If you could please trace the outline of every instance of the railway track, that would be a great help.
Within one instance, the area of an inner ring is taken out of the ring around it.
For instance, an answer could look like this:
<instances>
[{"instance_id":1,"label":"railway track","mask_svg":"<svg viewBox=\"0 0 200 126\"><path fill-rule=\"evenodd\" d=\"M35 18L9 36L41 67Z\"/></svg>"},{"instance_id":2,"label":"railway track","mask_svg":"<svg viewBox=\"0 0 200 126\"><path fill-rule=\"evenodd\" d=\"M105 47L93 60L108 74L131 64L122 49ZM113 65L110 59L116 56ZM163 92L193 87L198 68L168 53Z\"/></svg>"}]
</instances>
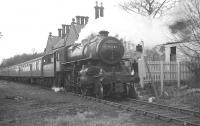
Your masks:
<instances>
[{"instance_id":1,"label":"railway track","mask_svg":"<svg viewBox=\"0 0 200 126\"><path fill-rule=\"evenodd\" d=\"M78 94L73 93L69 93L69 94L81 97L85 99L108 105L121 109L132 112L135 112L144 116L147 116L156 119L168 122L168 123L172 123L183 126L200 126L200 112L184 109L179 108L170 106L153 103L150 103L143 101L131 99L127 99L129 100L125 102L114 102L106 100L99 99L89 96L85 96Z\"/></svg>"},{"instance_id":2,"label":"railway track","mask_svg":"<svg viewBox=\"0 0 200 126\"><path fill-rule=\"evenodd\" d=\"M124 104L128 105L137 109L141 109L148 112L154 113L156 115L157 113L157 117L154 118L168 119L166 120L169 121L179 123L185 126L199 126L200 124L200 113L199 111L195 111L187 109L186 109L175 107L164 105L163 104L151 103L144 101L132 99L128 99L129 102L125 103Z\"/></svg>"},{"instance_id":3,"label":"railway track","mask_svg":"<svg viewBox=\"0 0 200 126\"><path fill-rule=\"evenodd\" d=\"M165 121L169 123L173 123L178 125L187 126L200 126L200 112L198 111L194 111L186 109L164 105L163 104L151 103L144 101L132 99L128 98L127 101L117 102L110 101L101 99L99 99L89 96L83 96L83 95L70 92L64 92L67 94L77 96L85 99L88 100L104 104L108 105L124 110L128 111L133 112L156 119ZM49 90L49 88L43 87L44 88L48 90Z\"/></svg>"},{"instance_id":4,"label":"railway track","mask_svg":"<svg viewBox=\"0 0 200 126\"><path fill-rule=\"evenodd\" d=\"M135 99L131 99L129 98L128 100L136 104L139 103L137 104L148 105L152 107L154 107L160 109L170 110L170 111L178 113L187 114L191 115L200 119L200 111L199 113L199 111L195 111L193 110L180 108L172 106L163 105L163 104L154 103L150 103L146 101L137 100ZM200 122L200 121L199 119L199 124Z\"/></svg>"}]
</instances>

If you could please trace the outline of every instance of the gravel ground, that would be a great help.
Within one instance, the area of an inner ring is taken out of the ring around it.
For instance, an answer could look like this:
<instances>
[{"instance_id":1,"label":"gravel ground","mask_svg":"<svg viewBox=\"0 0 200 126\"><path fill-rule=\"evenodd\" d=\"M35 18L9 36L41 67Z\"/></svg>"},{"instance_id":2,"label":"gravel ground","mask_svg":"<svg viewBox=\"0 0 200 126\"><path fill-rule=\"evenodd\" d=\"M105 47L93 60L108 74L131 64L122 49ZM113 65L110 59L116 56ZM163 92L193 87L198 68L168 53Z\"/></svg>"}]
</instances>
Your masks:
<instances>
[{"instance_id":1,"label":"gravel ground","mask_svg":"<svg viewBox=\"0 0 200 126\"><path fill-rule=\"evenodd\" d=\"M42 88L38 86L29 85L25 84L11 82L0 80L0 126L173 126L173 124L168 123L146 117L141 116L136 114L137 113L132 113L117 109L113 107L90 101L87 101L76 96L68 95L65 93L56 93L51 90Z\"/></svg>"}]
</instances>

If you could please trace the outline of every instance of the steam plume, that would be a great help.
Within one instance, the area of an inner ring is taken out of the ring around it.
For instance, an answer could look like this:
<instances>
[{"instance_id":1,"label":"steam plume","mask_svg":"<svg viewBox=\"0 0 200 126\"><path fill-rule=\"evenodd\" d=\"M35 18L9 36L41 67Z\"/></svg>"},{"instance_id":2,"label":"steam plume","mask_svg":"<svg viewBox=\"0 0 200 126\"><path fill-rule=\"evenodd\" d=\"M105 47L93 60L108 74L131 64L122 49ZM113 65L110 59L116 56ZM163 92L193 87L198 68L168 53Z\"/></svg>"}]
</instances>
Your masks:
<instances>
[{"instance_id":1,"label":"steam plume","mask_svg":"<svg viewBox=\"0 0 200 126\"><path fill-rule=\"evenodd\" d=\"M109 31L109 35L112 36L117 36L133 43L136 44L141 43L139 42L144 41L145 48L151 48L159 44L162 44L168 42L171 38L171 34L167 24L166 26L164 20L166 19L162 18L153 19L149 17L145 17L138 15L133 15L128 14L125 12L116 10L112 10L112 13L109 13L105 12L105 17L94 20L90 20L88 24L86 26L81 32L79 38L76 42L79 43L90 35L93 34L98 34L98 32L102 30L106 30Z\"/></svg>"}]
</instances>

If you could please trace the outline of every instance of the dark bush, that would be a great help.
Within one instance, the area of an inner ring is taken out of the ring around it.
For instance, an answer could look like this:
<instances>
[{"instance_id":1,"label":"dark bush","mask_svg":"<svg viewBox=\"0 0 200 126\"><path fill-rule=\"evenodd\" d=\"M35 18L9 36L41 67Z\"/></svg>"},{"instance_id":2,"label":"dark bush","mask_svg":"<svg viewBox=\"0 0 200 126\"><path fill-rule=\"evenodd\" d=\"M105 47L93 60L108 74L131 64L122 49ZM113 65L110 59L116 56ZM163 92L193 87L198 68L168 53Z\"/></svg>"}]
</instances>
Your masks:
<instances>
[{"instance_id":1,"label":"dark bush","mask_svg":"<svg viewBox=\"0 0 200 126\"><path fill-rule=\"evenodd\" d=\"M39 53L29 54L24 54L26 53L20 55L16 55L12 57L5 59L3 59L2 63L1 61L0 67L6 67L21 63L25 62L26 61L34 59L43 55L43 53Z\"/></svg>"}]
</instances>

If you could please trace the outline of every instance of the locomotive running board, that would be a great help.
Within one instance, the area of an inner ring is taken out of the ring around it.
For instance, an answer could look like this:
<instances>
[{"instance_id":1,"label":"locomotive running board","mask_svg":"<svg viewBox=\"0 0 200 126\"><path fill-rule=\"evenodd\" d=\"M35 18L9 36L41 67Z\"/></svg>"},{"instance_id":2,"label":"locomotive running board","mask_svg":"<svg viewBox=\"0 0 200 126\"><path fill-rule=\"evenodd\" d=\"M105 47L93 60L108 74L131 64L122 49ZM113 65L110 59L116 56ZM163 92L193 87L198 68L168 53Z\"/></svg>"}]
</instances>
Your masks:
<instances>
[{"instance_id":1,"label":"locomotive running board","mask_svg":"<svg viewBox=\"0 0 200 126\"><path fill-rule=\"evenodd\" d=\"M87 60L92 58L89 58L91 57L79 60L67 62L62 63L60 63L64 65L67 64L74 62Z\"/></svg>"}]
</instances>

